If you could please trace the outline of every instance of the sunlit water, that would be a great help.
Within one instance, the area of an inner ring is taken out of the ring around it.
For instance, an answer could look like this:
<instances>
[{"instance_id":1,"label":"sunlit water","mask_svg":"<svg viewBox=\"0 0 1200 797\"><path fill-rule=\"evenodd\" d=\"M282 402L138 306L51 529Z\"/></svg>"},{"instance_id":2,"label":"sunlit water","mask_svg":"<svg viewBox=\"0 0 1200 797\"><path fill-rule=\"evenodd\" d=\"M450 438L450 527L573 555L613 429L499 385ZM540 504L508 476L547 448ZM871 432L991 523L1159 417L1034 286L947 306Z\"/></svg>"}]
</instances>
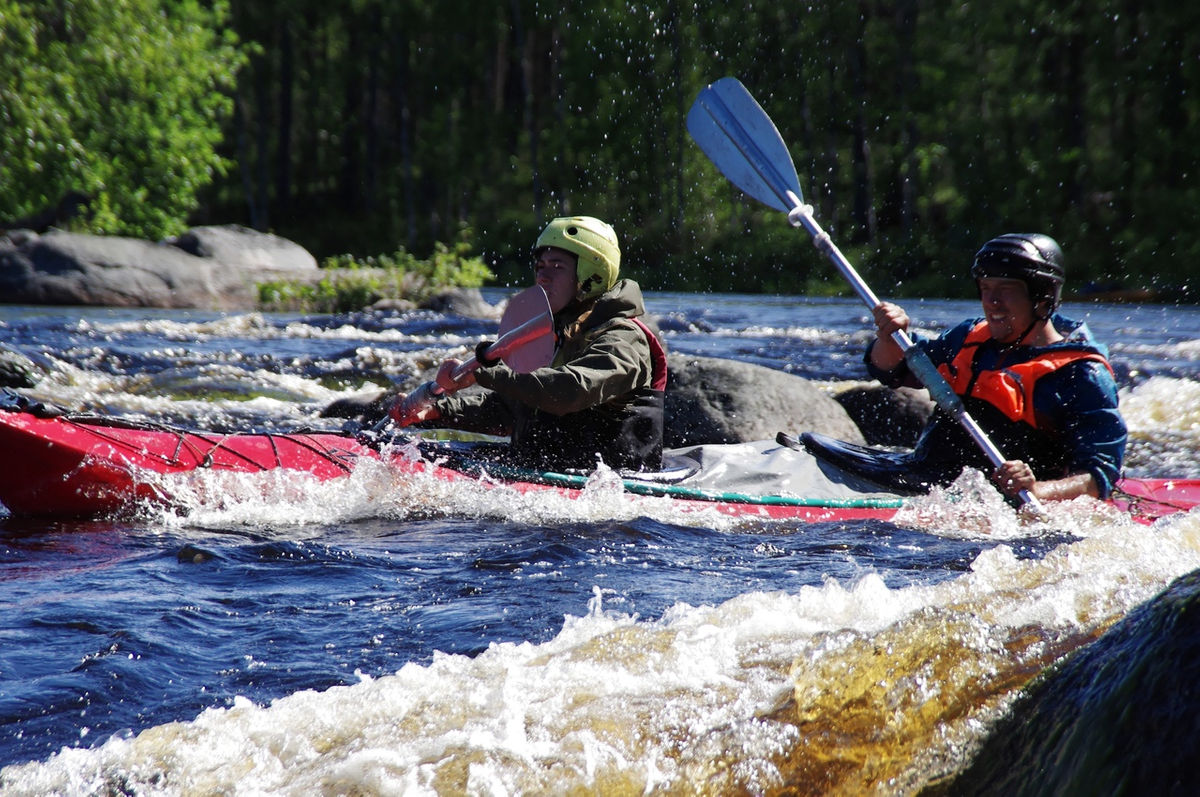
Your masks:
<instances>
[{"instance_id":1,"label":"sunlit water","mask_svg":"<svg viewBox=\"0 0 1200 797\"><path fill-rule=\"evenodd\" d=\"M186 513L154 510L125 523L0 520L0 788L6 794L319 794L716 793L906 794L962 768L1029 679L1096 637L1200 563L1200 516L1180 515L1148 528L1089 500L1055 506L1048 524L1022 524L979 476L921 500L891 523L808 524L686 512L665 499L630 497L600 473L579 500L401 476L370 465L333 484L279 473L180 484L191 505ZM463 354L495 324L424 312L315 317L0 307L0 340L42 363L50 375L28 394L65 406L221 429L338 428L316 414L331 401L400 382L446 354ZM647 300L671 351L747 360L813 379L832 391L861 379L868 314L852 300L657 294ZM1193 307L1070 305L1112 349L1131 437L1129 474L1200 477L1200 313ZM975 312L971 302L913 302L908 309L928 333Z\"/></svg>"}]
</instances>

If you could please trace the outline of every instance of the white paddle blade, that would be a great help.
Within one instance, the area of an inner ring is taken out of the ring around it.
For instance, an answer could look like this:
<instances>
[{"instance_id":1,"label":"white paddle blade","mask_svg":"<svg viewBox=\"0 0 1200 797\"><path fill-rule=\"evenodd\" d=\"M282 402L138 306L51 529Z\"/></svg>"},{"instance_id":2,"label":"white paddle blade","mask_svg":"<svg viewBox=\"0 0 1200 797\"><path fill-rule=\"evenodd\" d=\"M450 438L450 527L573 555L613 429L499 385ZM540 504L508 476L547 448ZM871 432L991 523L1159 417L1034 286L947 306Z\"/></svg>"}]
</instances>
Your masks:
<instances>
[{"instance_id":1,"label":"white paddle blade","mask_svg":"<svg viewBox=\"0 0 1200 797\"><path fill-rule=\"evenodd\" d=\"M538 329L527 335L502 356L506 364L517 373L527 373L550 364L554 357L556 340L553 330L553 315L545 292L540 286L534 285L511 297L502 315L499 327L499 336L502 340L506 334L537 319L541 319L544 323L535 325Z\"/></svg>"},{"instance_id":2,"label":"white paddle blade","mask_svg":"<svg viewBox=\"0 0 1200 797\"><path fill-rule=\"evenodd\" d=\"M725 77L709 85L700 92L687 116L687 127L693 138L718 169L735 185L747 194L775 209L788 212L803 199L795 167L787 147L773 122L740 81L732 77Z\"/></svg>"}]
</instances>

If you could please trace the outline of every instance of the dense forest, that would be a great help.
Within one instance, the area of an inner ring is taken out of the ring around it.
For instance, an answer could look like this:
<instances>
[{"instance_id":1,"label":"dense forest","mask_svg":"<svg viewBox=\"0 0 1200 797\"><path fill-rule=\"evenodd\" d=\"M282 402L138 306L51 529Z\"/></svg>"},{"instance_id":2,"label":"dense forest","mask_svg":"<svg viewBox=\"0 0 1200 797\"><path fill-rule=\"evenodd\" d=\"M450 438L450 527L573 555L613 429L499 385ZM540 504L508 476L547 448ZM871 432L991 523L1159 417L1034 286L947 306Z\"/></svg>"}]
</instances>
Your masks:
<instances>
[{"instance_id":1,"label":"dense forest","mask_svg":"<svg viewBox=\"0 0 1200 797\"><path fill-rule=\"evenodd\" d=\"M816 217L880 294L965 295L965 267L983 240L1006 231L1044 231L1064 244L1073 288L1089 283L1186 291L1199 255L1200 5L1160 0L844 0L736 3L424 0L252 0L0 0L1 125L24 124L28 134L0 136L0 218L31 213L74 187L89 193L105 211L92 226L115 233L168 233L171 223L134 223L130 203L162 205L178 223L241 223L293 238L318 255L420 251L466 236L510 285L526 279L528 246L548 218L585 212L611 221L621 234L627 272L653 289L826 293L846 290L832 267L780 213L747 199L721 177L687 135L683 119L699 89L720 76L738 76L770 114L788 143ZM146 72L118 103L108 92L93 101L95 113L70 125L23 121L48 114L36 103L67 104L105 68L107 80L131 83L129 71ZM167 167L137 160L164 155L173 148L182 153ZM75 154L52 164L65 144L53 136L71 136ZM77 172L104 167L104 179ZM58 52L43 73L30 71ZM171 108L161 98L185 95Z\"/></svg>"}]
</instances>

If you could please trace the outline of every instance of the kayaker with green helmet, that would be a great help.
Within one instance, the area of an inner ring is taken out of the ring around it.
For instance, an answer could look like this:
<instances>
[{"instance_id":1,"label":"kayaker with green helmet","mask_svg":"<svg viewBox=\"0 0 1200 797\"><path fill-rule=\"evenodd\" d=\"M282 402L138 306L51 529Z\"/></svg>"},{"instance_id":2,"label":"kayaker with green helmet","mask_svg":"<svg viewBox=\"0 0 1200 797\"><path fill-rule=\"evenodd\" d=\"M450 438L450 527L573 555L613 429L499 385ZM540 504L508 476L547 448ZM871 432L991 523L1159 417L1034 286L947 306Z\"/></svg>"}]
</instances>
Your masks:
<instances>
[{"instance_id":1,"label":"kayaker with green helmet","mask_svg":"<svg viewBox=\"0 0 1200 797\"><path fill-rule=\"evenodd\" d=\"M1000 489L1011 498L1024 488L1043 500L1066 499L1082 495L1107 498L1120 475L1128 433L1118 409L1118 390L1105 347L1094 340L1086 325L1058 314L1065 274L1062 250L1054 239L1042 234L1004 234L987 242L976 254L970 272L977 285L984 316L963 322L933 339L917 341L1007 460L995 471L979 447L954 419L938 409L914 449L912 460L931 483L950 484L966 466L991 473ZM899 305L884 302L873 311L877 334L864 357L871 375L890 387L921 385L907 368L901 349L891 337L894 330L909 328L910 318Z\"/></svg>"},{"instance_id":2,"label":"kayaker with green helmet","mask_svg":"<svg viewBox=\"0 0 1200 797\"><path fill-rule=\"evenodd\" d=\"M616 234L609 224L590 216L557 217L545 227L533 247L535 282L545 290L554 319L558 345L551 365L519 374L500 361L486 361L481 344L475 355L481 366L455 383L450 374L460 361L448 360L439 367L437 382L446 391L420 419L424 425L512 436L505 459L537 468L594 470L599 459L612 468L624 470L652 470L661 467L666 356L658 337L639 319L645 312L641 290L635 281L619 278L620 251ZM476 383L488 390L471 394L453 392Z\"/></svg>"}]
</instances>

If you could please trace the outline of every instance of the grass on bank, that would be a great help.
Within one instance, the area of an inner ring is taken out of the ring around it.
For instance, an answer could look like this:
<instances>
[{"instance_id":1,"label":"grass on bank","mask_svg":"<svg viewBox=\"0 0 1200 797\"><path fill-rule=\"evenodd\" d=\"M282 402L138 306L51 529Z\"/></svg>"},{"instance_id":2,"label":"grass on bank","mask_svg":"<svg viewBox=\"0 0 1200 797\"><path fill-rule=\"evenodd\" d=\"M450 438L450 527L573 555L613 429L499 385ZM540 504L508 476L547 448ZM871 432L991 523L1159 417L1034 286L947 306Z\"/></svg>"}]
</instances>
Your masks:
<instances>
[{"instance_id":1,"label":"grass on bank","mask_svg":"<svg viewBox=\"0 0 1200 797\"><path fill-rule=\"evenodd\" d=\"M345 254L326 258L320 265L320 277L316 279L271 281L258 284L258 305L265 311L332 313L357 311L385 300L411 303L415 306L439 291L452 287L479 288L495 276L482 258L470 255L472 248L465 232L458 242L451 245L436 242L432 256L422 259L402 248L391 254L361 257Z\"/></svg>"}]
</instances>

